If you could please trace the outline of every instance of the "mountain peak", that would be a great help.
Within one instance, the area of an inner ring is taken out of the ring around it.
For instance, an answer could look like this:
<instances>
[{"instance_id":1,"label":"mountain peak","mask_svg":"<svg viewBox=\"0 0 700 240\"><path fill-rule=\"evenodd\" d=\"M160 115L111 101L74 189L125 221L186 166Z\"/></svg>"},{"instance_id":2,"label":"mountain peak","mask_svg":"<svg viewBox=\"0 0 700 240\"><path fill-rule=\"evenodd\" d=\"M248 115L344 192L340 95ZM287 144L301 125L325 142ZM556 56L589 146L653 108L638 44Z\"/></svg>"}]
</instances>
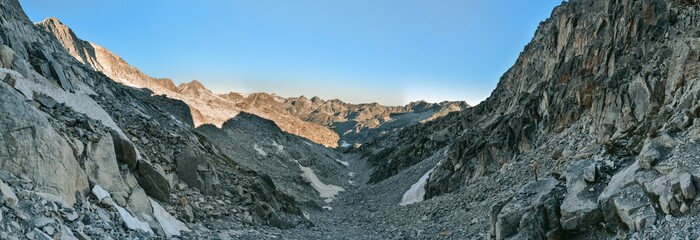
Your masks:
<instances>
[{"instance_id":1,"label":"mountain peak","mask_svg":"<svg viewBox=\"0 0 700 240\"><path fill-rule=\"evenodd\" d=\"M187 94L194 96L199 96L203 94L203 93L210 94L214 94L209 90L200 82L196 80L193 80L187 83L183 83L178 86L178 89L180 93Z\"/></svg>"}]
</instances>

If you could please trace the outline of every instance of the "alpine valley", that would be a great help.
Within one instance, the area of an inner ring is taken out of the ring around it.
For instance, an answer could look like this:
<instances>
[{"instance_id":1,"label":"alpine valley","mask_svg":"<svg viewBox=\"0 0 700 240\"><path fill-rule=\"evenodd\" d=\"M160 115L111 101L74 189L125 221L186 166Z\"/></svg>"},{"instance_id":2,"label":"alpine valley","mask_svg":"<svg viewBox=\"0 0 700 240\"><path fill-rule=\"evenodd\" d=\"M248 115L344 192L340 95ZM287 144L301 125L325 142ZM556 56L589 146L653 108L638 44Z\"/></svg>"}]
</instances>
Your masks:
<instances>
[{"instance_id":1,"label":"alpine valley","mask_svg":"<svg viewBox=\"0 0 700 240\"><path fill-rule=\"evenodd\" d=\"M0 0L0 239L499 239L700 239L700 81L700 2L693 0L568 0L553 10L487 99L474 107L464 102L413 102L404 106L384 106L377 103L353 104L334 99L298 97L286 98L270 93L215 93L196 80L176 86L171 79L150 77L104 47L80 38L57 18L49 18L37 23L30 21L17 0Z\"/></svg>"}]
</instances>

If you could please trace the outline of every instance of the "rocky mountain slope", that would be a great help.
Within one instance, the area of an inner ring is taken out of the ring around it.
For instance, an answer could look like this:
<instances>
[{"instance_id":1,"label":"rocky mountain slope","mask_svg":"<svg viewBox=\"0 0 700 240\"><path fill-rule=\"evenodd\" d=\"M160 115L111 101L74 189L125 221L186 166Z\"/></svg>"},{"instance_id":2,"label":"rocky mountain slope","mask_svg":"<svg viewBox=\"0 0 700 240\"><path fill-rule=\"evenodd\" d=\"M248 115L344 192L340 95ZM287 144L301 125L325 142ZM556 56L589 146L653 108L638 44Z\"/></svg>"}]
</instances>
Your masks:
<instances>
[{"instance_id":1,"label":"rocky mountain slope","mask_svg":"<svg viewBox=\"0 0 700 240\"><path fill-rule=\"evenodd\" d=\"M232 158L252 158L254 153L226 153L194 129L194 121L189 106L181 101L154 94L148 90L124 86L94 69L88 58L75 59L62 44L65 38L76 39L72 33L58 37L43 30L56 24L56 20L48 20L36 26L29 20L16 0L0 0L0 136L0 239L113 239L134 238L138 239L175 237L196 238L215 235L220 228L228 230L270 226L285 228L308 225L310 216L315 215L324 199L312 186L327 179L320 175L299 182L294 187L308 190L302 193L278 187L266 173L241 164ZM287 170L289 175L301 176L319 172L317 165L332 169L339 163L327 157L329 150L318 144L302 144L306 149L296 168ZM246 122L266 122L249 131L264 132L277 136L276 144L299 144L302 140L287 137L279 128L256 116L246 116ZM236 139L227 139L227 143L237 144ZM303 159L318 159L311 163ZM297 199L310 202L301 204Z\"/></svg>"},{"instance_id":2,"label":"rocky mountain slope","mask_svg":"<svg viewBox=\"0 0 700 240\"><path fill-rule=\"evenodd\" d=\"M487 100L472 108L460 103L429 104L421 102L395 108L372 105L349 105L336 100L282 98L267 94L214 94L198 82L142 88L137 84L117 84L103 60L90 54L89 46L52 18L36 25L29 21L16 0L0 0L0 157L0 238L60 239L163 238L326 239L693 239L700 237L697 223L700 219L700 151L700 88L697 84L700 58L700 2L684 0L571 0L554 9L550 18L540 24L533 38ZM314 142L332 145L339 139L364 142L361 147L343 153ZM318 127L321 136L303 136Z\"/></svg>"},{"instance_id":3,"label":"rocky mountain slope","mask_svg":"<svg viewBox=\"0 0 700 240\"><path fill-rule=\"evenodd\" d=\"M159 79L148 76L129 64L117 55L96 44L79 39L70 28L54 18L49 18L36 24L41 29L55 36L73 57L90 67L127 86L150 89L155 93L184 101L191 107L195 126L210 124L220 127L228 120L234 117L240 112L247 112L273 121L285 131L327 146L337 146L340 139L347 144L362 143L383 133L440 117L450 112L463 110L469 106L463 102L445 102L437 104L418 102L401 107L388 107L377 104L350 104L337 100L324 101L316 96L310 100L304 97L294 98L284 98L264 93L256 93L245 96L238 93L215 94L195 80L176 87L170 79Z\"/></svg>"},{"instance_id":4,"label":"rocky mountain slope","mask_svg":"<svg viewBox=\"0 0 700 240\"><path fill-rule=\"evenodd\" d=\"M616 236L647 239L680 236L695 238L699 233L693 229L697 216L696 191L700 189L699 160L691 157L696 153L697 126L698 88L695 83L698 75L698 3L694 1L666 0L615 1L571 0L554 9L550 18L543 22L514 65L503 76L491 96L480 105L424 125L413 127L364 145L363 152L376 167L375 182L385 179L431 155L446 145L448 150L425 184L426 198L479 191L487 184L504 184L509 187L493 191L489 201L497 203L490 210L490 236L495 239L591 238ZM533 169L541 176L554 176L535 182Z\"/></svg>"}]
</instances>

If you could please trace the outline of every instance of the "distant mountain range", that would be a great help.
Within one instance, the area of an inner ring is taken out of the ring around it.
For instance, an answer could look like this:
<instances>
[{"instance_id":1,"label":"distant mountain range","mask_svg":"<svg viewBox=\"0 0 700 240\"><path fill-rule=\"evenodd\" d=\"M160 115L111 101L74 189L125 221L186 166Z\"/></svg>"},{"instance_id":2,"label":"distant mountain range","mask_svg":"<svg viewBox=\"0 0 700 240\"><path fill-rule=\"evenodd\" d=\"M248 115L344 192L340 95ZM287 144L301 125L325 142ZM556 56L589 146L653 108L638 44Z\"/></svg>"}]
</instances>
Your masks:
<instances>
[{"instance_id":1,"label":"distant mountain range","mask_svg":"<svg viewBox=\"0 0 700 240\"><path fill-rule=\"evenodd\" d=\"M464 102L453 102L429 103L421 101L398 107L384 106L377 103L361 104L350 104L337 99L323 100L318 97L308 98L304 97L284 98L274 94L262 93L243 94L234 92L219 94L213 92L196 80L176 86L171 79L150 77L128 63L122 58L97 44L82 40L67 26L55 18L48 18L35 25L56 37L72 56L86 65L127 86L150 89L155 94L161 94L184 101L190 108L195 127L205 124L212 124L219 127L226 121L242 112L247 112L275 122L282 130L311 140L317 143L332 147L342 146L347 147L357 143L362 143L376 136L418 123L432 120L452 112L466 109L470 106Z\"/></svg>"}]
</instances>

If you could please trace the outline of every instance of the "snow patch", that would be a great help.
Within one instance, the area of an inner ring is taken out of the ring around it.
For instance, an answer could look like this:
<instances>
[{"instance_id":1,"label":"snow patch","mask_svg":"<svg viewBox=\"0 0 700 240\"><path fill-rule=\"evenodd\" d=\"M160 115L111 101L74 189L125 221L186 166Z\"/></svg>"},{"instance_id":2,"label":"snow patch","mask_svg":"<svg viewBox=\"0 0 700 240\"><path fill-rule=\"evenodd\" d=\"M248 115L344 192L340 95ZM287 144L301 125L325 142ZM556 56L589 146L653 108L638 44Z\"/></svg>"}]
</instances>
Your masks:
<instances>
[{"instance_id":1,"label":"snow patch","mask_svg":"<svg viewBox=\"0 0 700 240\"><path fill-rule=\"evenodd\" d=\"M415 183L405 192L399 205L403 206L423 201L425 196L425 185L426 185L430 175L433 172L434 168L427 172Z\"/></svg>"},{"instance_id":2,"label":"snow patch","mask_svg":"<svg viewBox=\"0 0 700 240\"><path fill-rule=\"evenodd\" d=\"M149 198L154 212L154 216L160 225L167 237L170 238L173 236L179 236L181 231L190 231L190 229L183 223L171 215L158 203Z\"/></svg>"},{"instance_id":3,"label":"snow patch","mask_svg":"<svg viewBox=\"0 0 700 240\"><path fill-rule=\"evenodd\" d=\"M355 173L353 172L348 172L348 176L350 177L354 177L355 175Z\"/></svg>"},{"instance_id":4,"label":"snow patch","mask_svg":"<svg viewBox=\"0 0 700 240\"><path fill-rule=\"evenodd\" d=\"M142 221L134 217L125 209L113 203L113 207L115 207L127 228L134 230L137 230L148 233L153 233L148 223Z\"/></svg>"},{"instance_id":5,"label":"snow patch","mask_svg":"<svg viewBox=\"0 0 700 240\"><path fill-rule=\"evenodd\" d=\"M256 144L254 144L253 148L256 150L259 155L266 156L268 155L261 147Z\"/></svg>"},{"instance_id":6,"label":"snow patch","mask_svg":"<svg viewBox=\"0 0 700 240\"><path fill-rule=\"evenodd\" d=\"M110 194L100 186L99 185L95 185L92 190L92 193L97 197L98 201L102 201L105 198L109 198L110 196Z\"/></svg>"},{"instance_id":7,"label":"snow patch","mask_svg":"<svg viewBox=\"0 0 700 240\"><path fill-rule=\"evenodd\" d=\"M329 198L331 202L333 197L334 198L337 193L344 190L343 188L338 186L326 184L320 181L320 180L311 168L303 166L297 162L299 166L303 173L301 174L304 179L308 181L311 185L319 194L323 198L327 201Z\"/></svg>"},{"instance_id":8,"label":"snow patch","mask_svg":"<svg viewBox=\"0 0 700 240\"><path fill-rule=\"evenodd\" d=\"M343 140L342 139L340 146L340 147L345 148L352 146L351 144Z\"/></svg>"},{"instance_id":9,"label":"snow patch","mask_svg":"<svg viewBox=\"0 0 700 240\"><path fill-rule=\"evenodd\" d=\"M332 207L328 206L323 206L322 208L327 210L330 211L332 210Z\"/></svg>"},{"instance_id":10,"label":"snow patch","mask_svg":"<svg viewBox=\"0 0 700 240\"><path fill-rule=\"evenodd\" d=\"M350 166L349 162L340 160L335 158L333 158L335 161L347 167L348 167Z\"/></svg>"},{"instance_id":11,"label":"snow patch","mask_svg":"<svg viewBox=\"0 0 700 240\"><path fill-rule=\"evenodd\" d=\"M351 185L354 185L355 183L355 181L349 180L348 179L348 183Z\"/></svg>"},{"instance_id":12,"label":"snow patch","mask_svg":"<svg viewBox=\"0 0 700 240\"><path fill-rule=\"evenodd\" d=\"M138 219L133 216L125 209L119 206L112 201L110 194L99 185L95 185L91 191L100 202L104 199L110 198L111 205L115 208L123 221L125 226L129 229L136 230L148 233L153 233L148 223L142 221Z\"/></svg>"}]
</instances>

